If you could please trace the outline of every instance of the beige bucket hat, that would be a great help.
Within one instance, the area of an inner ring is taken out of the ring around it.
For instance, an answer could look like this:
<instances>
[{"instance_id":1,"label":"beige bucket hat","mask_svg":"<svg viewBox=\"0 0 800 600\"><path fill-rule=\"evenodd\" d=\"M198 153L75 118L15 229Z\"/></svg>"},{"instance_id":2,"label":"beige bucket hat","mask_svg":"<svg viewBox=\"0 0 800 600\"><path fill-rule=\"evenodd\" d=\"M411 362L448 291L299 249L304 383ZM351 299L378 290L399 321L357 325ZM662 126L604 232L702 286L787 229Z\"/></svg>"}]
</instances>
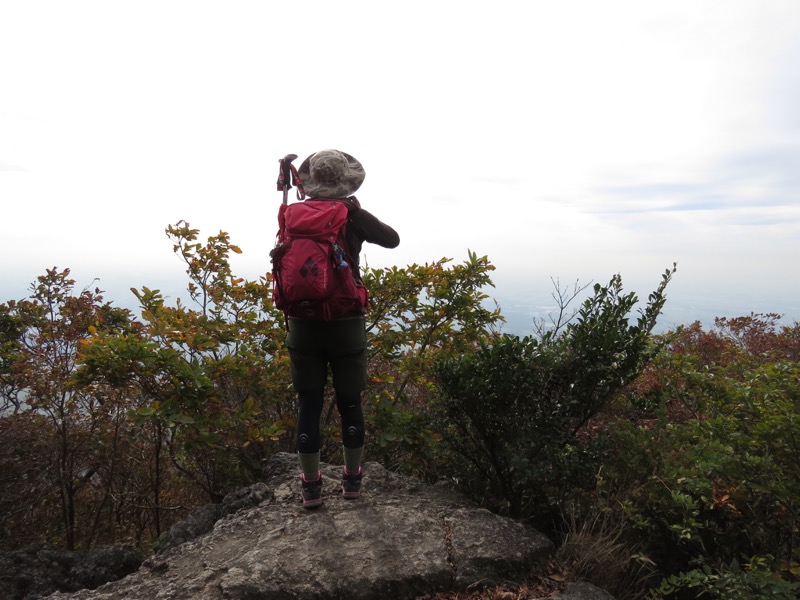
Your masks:
<instances>
[{"instance_id":1,"label":"beige bucket hat","mask_svg":"<svg viewBox=\"0 0 800 600\"><path fill-rule=\"evenodd\" d=\"M344 198L353 194L361 185L365 178L365 172L361 163L349 154L333 149L317 151L304 160L298 170L298 174L308 198L320 197L325 198Z\"/></svg>"}]
</instances>

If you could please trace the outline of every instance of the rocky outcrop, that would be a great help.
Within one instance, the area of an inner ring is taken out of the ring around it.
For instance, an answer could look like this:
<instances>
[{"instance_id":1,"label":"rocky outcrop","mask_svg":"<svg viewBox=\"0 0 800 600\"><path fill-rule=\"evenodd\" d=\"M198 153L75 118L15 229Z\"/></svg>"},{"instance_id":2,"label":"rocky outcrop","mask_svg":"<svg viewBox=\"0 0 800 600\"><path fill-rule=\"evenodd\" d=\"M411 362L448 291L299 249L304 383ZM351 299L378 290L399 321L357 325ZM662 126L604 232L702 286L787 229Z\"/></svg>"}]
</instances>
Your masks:
<instances>
[{"instance_id":1,"label":"rocky outcrop","mask_svg":"<svg viewBox=\"0 0 800 600\"><path fill-rule=\"evenodd\" d=\"M143 561L134 551L119 548L103 548L81 551L65 551L44 543L37 543L14 552L0 553L0 597L4 600L24 600L44 597L58 590L75 591L87 588L95 588L105 583L118 580L137 570Z\"/></svg>"},{"instance_id":2,"label":"rocky outcrop","mask_svg":"<svg viewBox=\"0 0 800 600\"><path fill-rule=\"evenodd\" d=\"M162 554L171 549L211 531L215 525L220 519L246 509L257 506L263 502L272 500L272 493L265 483L258 483L231 493L224 498L221 504L208 504L194 510L187 518L173 526L160 541L158 553Z\"/></svg>"},{"instance_id":3,"label":"rocky outcrop","mask_svg":"<svg viewBox=\"0 0 800 600\"><path fill-rule=\"evenodd\" d=\"M552 552L551 542L538 532L470 504L449 487L427 484L390 472L374 462L365 466L363 498L345 501L338 493L340 467L323 465L325 504L312 512L300 506L296 456L279 453L267 464L264 483L240 491L217 508L205 507L169 533L162 551L144 562L140 569L122 580L73 594L56 593L51 600L114 599L225 600L284 599L411 599L436 592L463 589L478 582L486 585L525 578L532 566ZM566 589L560 600L580 600L591 596L576 596Z\"/></svg>"}]
</instances>

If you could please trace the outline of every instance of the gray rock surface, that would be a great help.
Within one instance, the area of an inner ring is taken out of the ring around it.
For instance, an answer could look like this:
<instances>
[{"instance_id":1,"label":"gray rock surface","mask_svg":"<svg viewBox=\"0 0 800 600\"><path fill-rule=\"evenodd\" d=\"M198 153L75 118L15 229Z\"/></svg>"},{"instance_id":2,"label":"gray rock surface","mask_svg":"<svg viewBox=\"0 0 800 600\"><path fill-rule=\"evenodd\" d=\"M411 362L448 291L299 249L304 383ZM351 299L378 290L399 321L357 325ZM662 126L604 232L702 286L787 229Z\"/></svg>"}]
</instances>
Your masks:
<instances>
[{"instance_id":1,"label":"gray rock surface","mask_svg":"<svg viewBox=\"0 0 800 600\"><path fill-rule=\"evenodd\" d=\"M553 548L549 539L521 524L472 506L445 486L432 486L388 471L375 462L365 465L363 498L345 501L338 493L341 467L322 464L325 504L312 512L300 506L296 456L278 453L266 466L264 484L258 484L227 498L218 511L206 508L170 532L162 552L144 562L137 572L117 582L73 594L55 593L50 599L193 599L213 600L373 598L409 599L439 591L462 589L479 581L486 584L523 578L536 562L547 557Z\"/></svg>"},{"instance_id":2,"label":"gray rock surface","mask_svg":"<svg viewBox=\"0 0 800 600\"><path fill-rule=\"evenodd\" d=\"M603 590L587 582L576 582L567 584L565 590L559 594L552 596L552 600L614 600L613 596Z\"/></svg>"},{"instance_id":3,"label":"gray rock surface","mask_svg":"<svg viewBox=\"0 0 800 600\"><path fill-rule=\"evenodd\" d=\"M110 581L116 581L137 570L142 562L142 558L131 550L120 548L98 548L90 550L72 551L61 550L45 543L37 543L13 552L0 553L0 600L29 600L45 597L57 590L77 591L86 588L95 588Z\"/></svg>"},{"instance_id":4,"label":"gray rock surface","mask_svg":"<svg viewBox=\"0 0 800 600\"><path fill-rule=\"evenodd\" d=\"M247 508L259 505L266 500L271 500L272 494L268 487L262 482L231 493L226 496L221 504L207 504L193 511L189 517L173 526L162 539L160 544L159 553L163 553L172 548L180 545L212 530L217 521L226 516Z\"/></svg>"}]
</instances>

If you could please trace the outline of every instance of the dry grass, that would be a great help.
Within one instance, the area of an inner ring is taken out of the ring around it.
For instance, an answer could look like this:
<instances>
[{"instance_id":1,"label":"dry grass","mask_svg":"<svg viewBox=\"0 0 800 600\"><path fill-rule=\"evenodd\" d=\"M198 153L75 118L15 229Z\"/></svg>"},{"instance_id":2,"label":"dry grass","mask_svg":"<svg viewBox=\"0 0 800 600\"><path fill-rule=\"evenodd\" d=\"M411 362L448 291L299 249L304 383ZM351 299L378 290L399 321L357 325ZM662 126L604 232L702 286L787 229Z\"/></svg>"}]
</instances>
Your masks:
<instances>
[{"instance_id":1,"label":"dry grass","mask_svg":"<svg viewBox=\"0 0 800 600\"><path fill-rule=\"evenodd\" d=\"M654 566L640 551L637 546L627 540L628 527L622 513L594 509L581 517L572 512L565 516L567 531L563 542L550 561L536 567L523 582L488 586L478 582L472 588L462 592L441 592L420 597L416 600L543 600L561 591L568 581L587 581L607 591L618 600L643 600L655 574Z\"/></svg>"},{"instance_id":2,"label":"dry grass","mask_svg":"<svg viewBox=\"0 0 800 600\"><path fill-rule=\"evenodd\" d=\"M606 590L620 600L639 600L645 596L648 585L655 573L654 565L640 550L637 545L628 540L628 528L625 518L621 513L608 510L592 509L585 515L578 517L573 510L566 517L568 532L561 546L557 551L555 556L557 560L565 565L573 580L586 580Z\"/></svg>"}]
</instances>

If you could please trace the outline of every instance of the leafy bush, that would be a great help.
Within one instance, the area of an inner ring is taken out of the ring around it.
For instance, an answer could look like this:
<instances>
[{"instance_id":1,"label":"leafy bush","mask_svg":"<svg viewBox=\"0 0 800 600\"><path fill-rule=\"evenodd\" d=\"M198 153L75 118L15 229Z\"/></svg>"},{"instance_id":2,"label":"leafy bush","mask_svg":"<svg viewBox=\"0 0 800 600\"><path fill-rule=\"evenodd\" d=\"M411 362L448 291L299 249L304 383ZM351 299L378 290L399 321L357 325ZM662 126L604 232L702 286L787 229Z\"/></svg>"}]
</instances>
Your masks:
<instances>
[{"instance_id":1,"label":"leafy bush","mask_svg":"<svg viewBox=\"0 0 800 600\"><path fill-rule=\"evenodd\" d=\"M787 581L775 576L769 566L772 557L762 558L752 558L743 568L736 560L714 567L705 564L702 559L698 561L701 565L689 571L667 577L647 597L652 600L658 600L662 598L672 598L676 600L693 600L697 598L703 598L727 600L751 600L756 599L795 600L800 592L800 584Z\"/></svg>"},{"instance_id":2,"label":"leafy bush","mask_svg":"<svg viewBox=\"0 0 800 600\"><path fill-rule=\"evenodd\" d=\"M610 447L599 482L597 502L624 507L648 555L667 578L661 590L677 597L695 597L699 588L707 595L726 589L719 597L783 597L784 583L800 576L797 541L800 525L797 504L800 487L800 364L790 358L798 327L770 330L770 316L753 315L732 321L717 319L717 331L704 332L697 326L679 329L673 336L668 350L652 364L641 398L647 398L645 417L616 422L610 432ZM743 343L732 338L727 327L733 322L758 336ZM745 595L763 585L763 596Z\"/></svg>"},{"instance_id":3,"label":"leafy bush","mask_svg":"<svg viewBox=\"0 0 800 600\"><path fill-rule=\"evenodd\" d=\"M489 298L484 290L493 285L489 274L495 269L486 256L481 257L470 251L464 263L455 263L445 258L430 264L387 269L367 269L363 277L371 295L368 328L369 371L372 381L363 398L370 456L390 468L425 477L435 477L435 457L440 434L431 424L428 405L435 390L430 369L435 356L455 356L471 349L475 344L492 336L495 325L503 320L498 307L487 306Z\"/></svg>"},{"instance_id":4,"label":"leafy bush","mask_svg":"<svg viewBox=\"0 0 800 600\"><path fill-rule=\"evenodd\" d=\"M657 350L650 342L650 334L665 300L664 291L675 269L666 272L658 289L652 293L634 326L627 317L639 300L634 293L623 294L621 278L616 275L605 288L596 284L593 295L582 304L574 320L561 331L549 331L539 339L506 335L480 342L475 352L456 356L442 356L433 369L442 395L434 402L438 429L444 432L443 441L453 454L452 474L469 492L495 510L535 519L538 525L549 530L558 516L558 507L577 488L591 487L599 458L596 445L579 440L579 432L641 369Z\"/></svg>"}]
</instances>

